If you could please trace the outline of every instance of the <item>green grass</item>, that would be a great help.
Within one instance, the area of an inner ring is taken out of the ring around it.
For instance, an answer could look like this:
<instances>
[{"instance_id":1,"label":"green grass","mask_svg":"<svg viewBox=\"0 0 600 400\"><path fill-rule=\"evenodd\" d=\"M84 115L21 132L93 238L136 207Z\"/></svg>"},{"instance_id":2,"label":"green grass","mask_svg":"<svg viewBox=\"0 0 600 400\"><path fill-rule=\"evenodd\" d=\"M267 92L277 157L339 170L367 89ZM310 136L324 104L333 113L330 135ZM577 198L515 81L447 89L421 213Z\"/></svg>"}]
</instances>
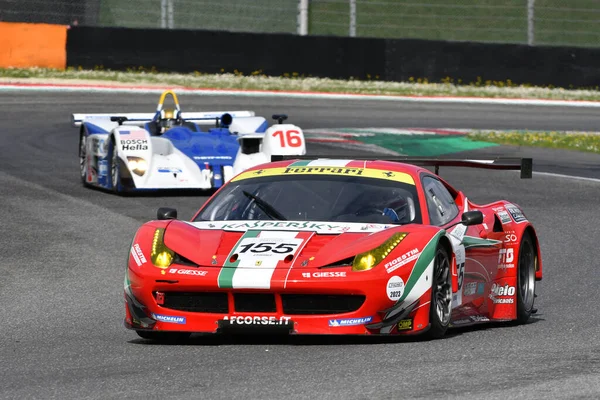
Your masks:
<instances>
[{"instance_id":1,"label":"green grass","mask_svg":"<svg viewBox=\"0 0 600 400\"><path fill-rule=\"evenodd\" d=\"M534 131L477 131L469 134L468 138L475 141L486 142L490 142L500 144L536 147L571 150L595 153L600 154L600 133L588 132L560 132L554 131L550 132Z\"/></svg>"},{"instance_id":2,"label":"green grass","mask_svg":"<svg viewBox=\"0 0 600 400\"><path fill-rule=\"evenodd\" d=\"M357 37L414 38L439 40L519 43L527 43L527 0L429 0L422 2L415 0L357 0ZM600 3L596 0L536 0L535 5L535 44L588 46L597 47L600 40ZM349 6L346 0L312 1L310 9L310 34L347 36L349 31Z\"/></svg>"},{"instance_id":3,"label":"green grass","mask_svg":"<svg viewBox=\"0 0 600 400\"><path fill-rule=\"evenodd\" d=\"M587 90L570 90L559 88L545 88L513 85L509 82L489 82L479 81L471 84L431 83L420 80L405 82L342 80L296 76L293 72L283 77L267 77L257 71L245 76L240 73L204 74L198 72L189 74L160 73L140 70L127 72L99 70L60 70L36 68L26 69L14 69L0 69L0 79L4 80L33 78L42 79L85 80L119 82L133 84L154 84L162 86L198 88L313 92L324 92L400 96L443 96L466 97L521 98L600 101L600 92L598 88Z\"/></svg>"}]
</instances>

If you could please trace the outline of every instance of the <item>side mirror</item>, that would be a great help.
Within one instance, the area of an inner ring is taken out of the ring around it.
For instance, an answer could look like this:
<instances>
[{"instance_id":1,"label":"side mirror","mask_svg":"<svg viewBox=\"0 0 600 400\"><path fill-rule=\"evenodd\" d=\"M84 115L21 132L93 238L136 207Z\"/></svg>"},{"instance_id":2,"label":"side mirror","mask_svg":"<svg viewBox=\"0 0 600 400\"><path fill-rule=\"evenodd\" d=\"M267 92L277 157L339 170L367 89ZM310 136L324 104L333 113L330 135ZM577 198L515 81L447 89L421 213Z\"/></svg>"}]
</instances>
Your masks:
<instances>
[{"instance_id":1,"label":"side mirror","mask_svg":"<svg viewBox=\"0 0 600 400\"><path fill-rule=\"evenodd\" d=\"M468 211L463 213L461 218L461 222L463 225L468 226L480 224L483 222L483 213L480 211Z\"/></svg>"},{"instance_id":2,"label":"side mirror","mask_svg":"<svg viewBox=\"0 0 600 400\"><path fill-rule=\"evenodd\" d=\"M177 210L173 208L162 207L158 209L157 214L157 218L158 220L162 220L177 219Z\"/></svg>"}]
</instances>

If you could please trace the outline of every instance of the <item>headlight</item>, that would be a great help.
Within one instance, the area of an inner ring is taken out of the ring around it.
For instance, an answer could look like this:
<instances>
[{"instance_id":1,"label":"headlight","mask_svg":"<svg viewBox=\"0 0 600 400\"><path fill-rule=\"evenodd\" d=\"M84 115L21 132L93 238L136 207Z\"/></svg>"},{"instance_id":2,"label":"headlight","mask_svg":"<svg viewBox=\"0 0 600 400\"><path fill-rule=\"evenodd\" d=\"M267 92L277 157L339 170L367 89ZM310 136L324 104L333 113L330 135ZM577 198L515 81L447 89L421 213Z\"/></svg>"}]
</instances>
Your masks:
<instances>
[{"instance_id":1,"label":"headlight","mask_svg":"<svg viewBox=\"0 0 600 400\"><path fill-rule=\"evenodd\" d=\"M128 163L128 167L131 171L140 176L144 175L148 168L148 164L146 160L140 157L127 156Z\"/></svg>"},{"instance_id":2,"label":"headlight","mask_svg":"<svg viewBox=\"0 0 600 400\"><path fill-rule=\"evenodd\" d=\"M373 268L387 257L391 252L408 234L406 233L395 233L384 243L376 248L369 251L357 255L354 259L352 267L352 271L365 271Z\"/></svg>"},{"instance_id":3,"label":"headlight","mask_svg":"<svg viewBox=\"0 0 600 400\"><path fill-rule=\"evenodd\" d=\"M152 244L151 259L154 265L159 268L164 269L168 268L172 264L174 257L175 253L164 244L164 228L159 228L155 231Z\"/></svg>"}]
</instances>

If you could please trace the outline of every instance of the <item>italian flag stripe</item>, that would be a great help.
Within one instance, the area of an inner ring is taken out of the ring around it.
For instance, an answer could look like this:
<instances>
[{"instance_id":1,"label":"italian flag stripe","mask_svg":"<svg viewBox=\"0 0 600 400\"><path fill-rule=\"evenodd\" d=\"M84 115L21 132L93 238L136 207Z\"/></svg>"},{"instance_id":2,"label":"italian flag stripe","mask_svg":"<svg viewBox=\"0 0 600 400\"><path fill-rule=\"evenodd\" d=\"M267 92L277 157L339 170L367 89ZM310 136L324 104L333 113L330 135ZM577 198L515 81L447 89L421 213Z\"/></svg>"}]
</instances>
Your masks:
<instances>
[{"instance_id":1,"label":"italian flag stripe","mask_svg":"<svg viewBox=\"0 0 600 400\"><path fill-rule=\"evenodd\" d=\"M299 167L308 166L312 167L316 166L331 167L345 167L352 162L352 160L326 159L321 159L317 160L303 160L295 162L288 167Z\"/></svg>"},{"instance_id":2,"label":"italian flag stripe","mask_svg":"<svg viewBox=\"0 0 600 400\"><path fill-rule=\"evenodd\" d=\"M260 231L254 230L248 230L238 241L229 254L219 274L218 281L218 286L221 288L233 288L233 277L235 273L236 269L239 264L240 260L238 258L234 263L230 262L231 257L236 253L238 247L244 238L253 238L257 237L260 233Z\"/></svg>"},{"instance_id":3,"label":"italian flag stripe","mask_svg":"<svg viewBox=\"0 0 600 400\"><path fill-rule=\"evenodd\" d=\"M295 162L288 166L291 167L297 167L306 166L312 161L310 160L302 160Z\"/></svg>"},{"instance_id":4,"label":"italian flag stripe","mask_svg":"<svg viewBox=\"0 0 600 400\"><path fill-rule=\"evenodd\" d=\"M422 251L406 283L403 295L398 301L404 301L416 285L423 274L434 260L439 239L439 237L444 233L441 231L432 238Z\"/></svg>"}]
</instances>

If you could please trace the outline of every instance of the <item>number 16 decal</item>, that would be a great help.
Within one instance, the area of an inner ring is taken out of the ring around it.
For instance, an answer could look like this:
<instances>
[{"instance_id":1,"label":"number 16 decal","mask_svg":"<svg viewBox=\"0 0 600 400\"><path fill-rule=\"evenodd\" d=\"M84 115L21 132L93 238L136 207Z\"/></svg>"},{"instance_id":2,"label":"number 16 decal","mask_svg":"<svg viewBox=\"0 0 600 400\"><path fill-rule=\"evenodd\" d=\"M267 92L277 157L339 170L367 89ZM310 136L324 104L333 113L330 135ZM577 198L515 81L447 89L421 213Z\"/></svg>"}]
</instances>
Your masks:
<instances>
[{"instance_id":1,"label":"number 16 decal","mask_svg":"<svg viewBox=\"0 0 600 400\"><path fill-rule=\"evenodd\" d=\"M300 132L296 130L289 130L284 133L282 130L272 133L273 138L279 137L281 147L298 147L302 146L302 140Z\"/></svg>"}]
</instances>

